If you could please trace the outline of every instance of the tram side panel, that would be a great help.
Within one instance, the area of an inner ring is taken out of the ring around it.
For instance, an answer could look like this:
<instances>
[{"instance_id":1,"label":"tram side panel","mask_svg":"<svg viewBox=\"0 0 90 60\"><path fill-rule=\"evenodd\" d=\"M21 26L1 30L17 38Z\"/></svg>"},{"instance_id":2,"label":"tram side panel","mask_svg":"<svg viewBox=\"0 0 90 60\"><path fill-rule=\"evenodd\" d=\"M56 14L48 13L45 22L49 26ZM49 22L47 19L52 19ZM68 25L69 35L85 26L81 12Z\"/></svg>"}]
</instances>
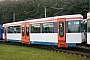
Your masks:
<instances>
[{"instance_id":1,"label":"tram side panel","mask_svg":"<svg viewBox=\"0 0 90 60\"><path fill-rule=\"evenodd\" d=\"M31 42L30 40L31 44L37 44L48 45L57 46L58 42L57 38L58 40L57 35L57 33L31 33L30 35L31 39L30 37Z\"/></svg>"},{"instance_id":2,"label":"tram side panel","mask_svg":"<svg viewBox=\"0 0 90 60\"><path fill-rule=\"evenodd\" d=\"M4 33L3 33L3 37L5 41L9 41L9 42L21 42L21 32L20 32L20 27L19 26L7 26L7 27L4 27ZM6 34L6 39L5 39L5 34ZM5 29L6 28L6 30ZM6 31L6 32L5 32Z\"/></svg>"},{"instance_id":3,"label":"tram side panel","mask_svg":"<svg viewBox=\"0 0 90 60\"><path fill-rule=\"evenodd\" d=\"M58 30L57 32L58 27L57 26L57 22L55 22L51 21L53 22L49 22L43 23L45 22L41 23L30 24L31 29L30 27L31 31L30 32L30 40L31 44L36 44L49 45L57 46L58 42L58 32L57 34Z\"/></svg>"},{"instance_id":4,"label":"tram side panel","mask_svg":"<svg viewBox=\"0 0 90 60\"><path fill-rule=\"evenodd\" d=\"M7 33L7 40L13 42L21 42L21 34L19 33Z\"/></svg>"},{"instance_id":5,"label":"tram side panel","mask_svg":"<svg viewBox=\"0 0 90 60\"><path fill-rule=\"evenodd\" d=\"M66 21L66 30L67 28L66 33L66 42L69 43L81 43L82 41L85 37L84 38L84 33L81 31L82 29L81 23L82 19L81 20L79 19L77 20L72 20L74 21L70 20Z\"/></svg>"},{"instance_id":6,"label":"tram side panel","mask_svg":"<svg viewBox=\"0 0 90 60\"><path fill-rule=\"evenodd\" d=\"M70 42L66 43L66 39L63 40L65 41L59 40L61 41L58 41L58 37L60 37L58 33L61 31L62 32L61 29L59 32L58 27L58 22L57 21L55 22L48 22L38 23L30 24L30 30L31 28L30 33L30 43L33 44L40 44L47 45L58 46L58 42L61 42L59 43L63 45L68 44L68 47L75 47L78 40L76 41L77 42L73 41L73 39L70 40L74 42ZM64 30L64 32L66 38L66 33ZM80 36L79 39L81 36L80 34ZM61 20L62 20L62 19L61 18ZM65 25L66 25L66 24L65 23ZM66 29L65 28L65 30L66 30ZM63 33L61 33L61 34L62 34ZM74 37L75 37L75 36L74 35ZM61 36L61 38L62 38L62 37Z\"/></svg>"}]
</instances>

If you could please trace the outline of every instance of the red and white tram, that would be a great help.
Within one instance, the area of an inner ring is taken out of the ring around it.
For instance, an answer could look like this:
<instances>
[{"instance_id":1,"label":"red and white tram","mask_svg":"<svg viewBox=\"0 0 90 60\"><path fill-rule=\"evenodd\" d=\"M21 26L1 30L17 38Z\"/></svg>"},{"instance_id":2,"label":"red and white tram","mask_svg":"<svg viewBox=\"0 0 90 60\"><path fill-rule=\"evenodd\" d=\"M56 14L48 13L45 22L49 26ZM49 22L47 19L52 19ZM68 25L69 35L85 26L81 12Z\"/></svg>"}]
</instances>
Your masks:
<instances>
[{"instance_id":1,"label":"red and white tram","mask_svg":"<svg viewBox=\"0 0 90 60\"><path fill-rule=\"evenodd\" d=\"M83 30L85 29L82 28L82 24L84 24L80 22L83 22L83 16L79 14L74 14L76 15L68 15L58 16L45 18L35 19L22 21L9 23L3 24L4 30L3 37L5 41L14 42L21 42L23 44L36 44L49 45L61 47L67 47L65 48L71 47L75 47L76 45L76 43L81 43L84 38Z\"/></svg>"}]
</instances>

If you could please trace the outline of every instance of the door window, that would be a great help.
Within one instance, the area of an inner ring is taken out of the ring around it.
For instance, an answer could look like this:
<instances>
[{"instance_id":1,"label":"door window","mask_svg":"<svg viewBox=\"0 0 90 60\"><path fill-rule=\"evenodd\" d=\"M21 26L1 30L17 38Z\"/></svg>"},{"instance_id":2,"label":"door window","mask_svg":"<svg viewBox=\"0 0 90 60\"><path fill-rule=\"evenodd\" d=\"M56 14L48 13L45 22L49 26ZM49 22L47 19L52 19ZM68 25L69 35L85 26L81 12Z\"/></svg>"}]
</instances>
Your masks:
<instances>
[{"instance_id":1,"label":"door window","mask_svg":"<svg viewBox=\"0 0 90 60\"><path fill-rule=\"evenodd\" d=\"M60 37L63 37L64 35L64 22L61 21L59 24L59 31Z\"/></svg>"},{"instance_id":2,"label":"door window","mask_svg":"<svg viewBox=\"0 0 90 60\"><path fill-rule=\"evenodd\" d=\"M24 36L25 27L22 27L22 36Z\"/></svg>"},{"instance_id":3,"label":"door window","mask_svg":"<svg viewBox=\"0 0 90 60\"><path fill-rule=\"evenodd\" d=\"M29 27L26 27L26 36L29 36Z\"/></svg>"}]
</instances>

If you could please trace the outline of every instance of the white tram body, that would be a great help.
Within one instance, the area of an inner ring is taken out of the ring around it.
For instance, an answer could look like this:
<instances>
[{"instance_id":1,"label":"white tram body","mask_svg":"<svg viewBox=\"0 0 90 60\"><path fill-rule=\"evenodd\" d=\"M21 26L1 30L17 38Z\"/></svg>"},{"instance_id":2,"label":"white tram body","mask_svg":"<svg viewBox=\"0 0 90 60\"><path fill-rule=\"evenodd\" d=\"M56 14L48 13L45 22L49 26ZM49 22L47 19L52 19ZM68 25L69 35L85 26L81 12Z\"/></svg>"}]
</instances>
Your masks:
<instances>
[{"instance_id":1,"label":"white tram body","mask_svg":"<svg viewBox=\"0 0 90 60\"><path fill-rule=\"evenodd\" d=\"M90 12L88 13L87 14L87 44L90 44Z\"/></svg>"},{"instance_id":2,"label":"white tram body","mask_svg":"<svg viewBox=\"0 0 90 60\"><path fill-rule=\"evenodd\" d=\"M81 43L84 38L85 38L83 32L82 25L81 27L82 23L80 22L83 22L83 16L79 14L74 14L76 15L68 15L58 16L45 18L35 19L22 21L10 23L3 24L4 30L3 37L5 41L14 42L21 42L23 44L36 44L49 45L61 47L65 47L67 48L72 46L72 47L74 46L75 48L76 44L77 43Z\"/></svg>"}]
</instances>

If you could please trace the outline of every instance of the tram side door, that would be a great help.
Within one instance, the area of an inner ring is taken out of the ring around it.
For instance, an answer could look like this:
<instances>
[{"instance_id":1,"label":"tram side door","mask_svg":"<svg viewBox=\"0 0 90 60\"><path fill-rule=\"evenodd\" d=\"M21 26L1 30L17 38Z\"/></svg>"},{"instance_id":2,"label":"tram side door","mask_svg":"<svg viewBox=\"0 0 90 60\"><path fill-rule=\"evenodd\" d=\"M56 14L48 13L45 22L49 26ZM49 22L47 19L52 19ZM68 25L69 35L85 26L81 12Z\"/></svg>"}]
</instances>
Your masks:
<instances>
[{"instance_id":1,"label":"tram side door","mask_svg":"<svg viewBox=\"0 0 90 60\"><path fill-rule=\"evenodd\" d=\"M23 23L21 27L22 37L22 44L30 44L30 31L29 33L30 29L29 23Z\"/></svg>"},{"instance_id":2,"label":"tram side door","mask_svg":"<svg viewBox=\"0 0 90 60\"><path fill-rule=\"evenodd\" d=\"M58 46L59 48L62 47L68 48L68 44L66 42L66 19L64 18L59 18L58 21Z\"/></svg>"},{"instance_id":3,"label":"tram side door","mask_svg":"<svg viewBox=\"0 0 90 60\"><path fill-rule=\"evenodd\" d=\"M30 43L30 23L26 23L26 41L29 45Z\"/></svg>"}]
</instances>

